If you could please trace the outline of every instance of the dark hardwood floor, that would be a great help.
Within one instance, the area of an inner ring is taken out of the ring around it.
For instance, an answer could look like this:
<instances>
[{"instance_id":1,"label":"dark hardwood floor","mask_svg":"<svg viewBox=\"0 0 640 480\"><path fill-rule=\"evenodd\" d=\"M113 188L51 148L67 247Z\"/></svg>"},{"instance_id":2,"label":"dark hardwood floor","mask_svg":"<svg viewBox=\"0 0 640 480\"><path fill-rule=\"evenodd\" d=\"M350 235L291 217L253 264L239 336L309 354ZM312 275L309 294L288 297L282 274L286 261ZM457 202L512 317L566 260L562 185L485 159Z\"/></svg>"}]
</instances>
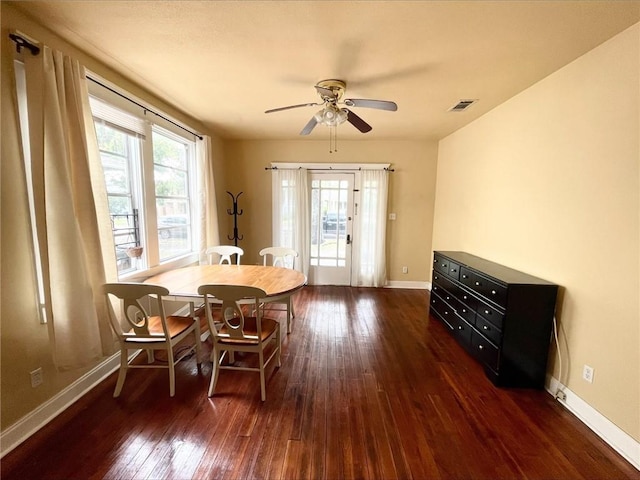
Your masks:
<instances>
[{"instance_id":1,"label":"dark hardwood floor","mask_svg":"<svg viewBox=\"0 0 640 480\"><path fill-rule=\"evenodd\" d=\"M206 361L199 370L193 357L178 366L175 398L169 398L167 371L131 370L119 399L112 398L115 374L2 460L1 479L271 479L639 479L640 473L623 459L544 391L497 389L488 381L479 365L460 348L437 320L428 317L428 295L426 291L332 287L307 287L296 295L293 332L284 339L282 368L268 367L267 400L262 404L257 373L222 371L214 398L206 398L211 366Z\"/></svg>"}]
</instances>

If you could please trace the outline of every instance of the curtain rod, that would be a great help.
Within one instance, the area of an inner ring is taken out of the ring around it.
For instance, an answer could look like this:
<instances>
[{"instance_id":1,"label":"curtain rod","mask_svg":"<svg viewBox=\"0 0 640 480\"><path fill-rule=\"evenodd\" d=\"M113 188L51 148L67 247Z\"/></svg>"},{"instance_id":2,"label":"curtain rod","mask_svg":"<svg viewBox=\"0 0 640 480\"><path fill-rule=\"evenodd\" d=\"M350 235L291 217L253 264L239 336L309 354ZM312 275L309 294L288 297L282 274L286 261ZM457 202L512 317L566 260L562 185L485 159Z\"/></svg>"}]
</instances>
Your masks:
<instances>
[{"instance_id":1,"label":"curtain rod","mask_svg":"<svg viewBox=\"0 0 640 480\"><path fill-rule=\"evenodd\" d=\"M168 118L143 105L121 93L97 80L88 75L87 74L87 79L97 84L136 105L143 109L145 113L149 112L157 116L191 134L203 141L203 137ZM40 48L23 37L23 36L16 33L10 33L9 38L16 43L16 49L18 53L21 53L21 49L24 48L28 49L32 55L37 56L40 52Z\"/></svg>"},{"instance_id":2,"label":"curtain rod","mask_svg":"<svg viewBox=\"0 0 640 480\"><path fill-rule=\"evenodd\" d=\"M204 137L175 122L161 114L145 106L114 89L97 80L93 78L89 75L87 75L87 79L101 86L106 89L143 109L145 114L148 112L159 117L185 131L193 135L202 141Z\"/></svg>"},{"instance_id":3,"label":"curtain rod","mask_svg":"<svg viewBox=\"0 0 640 480\"><path fill-rule=\"evenodd\" d=\"M10 40L16 43L16 47L17 53L21 53L22 48L28 49L32 55L37 56L40 52L40 48L36 45L30 42L26 39L20 35L11 33L9 35Z\"/></svg>"},{"instance_id":4,"label":"curtain rod","mask_svg":"<svg viewBox=\"0 0 640 480\"><path fill-rule=\"evenodd\" d=\"M362 167L356 168L337 168L330 167L326 168L313 168L309 170L320 171L362 171L363 169ZM264 167L265 170L298 170L304 167L290 168L281 168L274 166L270 167ZM385 167L380 170L383 170L391 172L395 172L395 169Z\"/></svg>"}]
</instances>

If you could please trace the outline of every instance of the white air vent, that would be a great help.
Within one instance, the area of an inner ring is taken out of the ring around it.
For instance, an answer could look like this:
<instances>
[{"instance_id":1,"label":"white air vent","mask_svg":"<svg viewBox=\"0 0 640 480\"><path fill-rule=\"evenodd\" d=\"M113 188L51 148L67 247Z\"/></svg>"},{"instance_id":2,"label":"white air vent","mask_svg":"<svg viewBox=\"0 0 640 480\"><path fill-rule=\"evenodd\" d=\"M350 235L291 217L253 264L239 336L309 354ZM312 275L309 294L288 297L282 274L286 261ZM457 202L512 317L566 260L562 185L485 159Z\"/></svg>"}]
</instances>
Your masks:
<instances>
[{"instance_id":1,"label":"white air vent","mask_svg":"<svg viewBox=\"0 0 640 480\"><path fill-rule=\"evenodd\" d=\"M476 100L478 99L463 99L465 100L460 100L458 103L451 107L448 111L454 112L458 112L463 111L467 109L473 104L478 101Z\"/></svg>"}]
</instances>

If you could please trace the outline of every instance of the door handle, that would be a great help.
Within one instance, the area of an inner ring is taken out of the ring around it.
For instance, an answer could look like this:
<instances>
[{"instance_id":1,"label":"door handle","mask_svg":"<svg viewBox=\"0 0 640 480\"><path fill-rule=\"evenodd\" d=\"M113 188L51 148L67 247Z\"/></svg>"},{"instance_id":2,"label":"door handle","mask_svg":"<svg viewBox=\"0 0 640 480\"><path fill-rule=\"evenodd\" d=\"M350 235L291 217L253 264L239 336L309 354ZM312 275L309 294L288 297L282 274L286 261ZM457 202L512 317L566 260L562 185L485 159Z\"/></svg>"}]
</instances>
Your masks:
<instances>
[{"instance_id":1,"label":"door handle","mask_svg":"<svg viewBox=\"0 0 640 480\"><path fill-rule=\"evenodd\" d=\"M346 239L346 243L347 245L351 244L351 235L349 234L348 233Z\"/></svg>"}]
</instances>

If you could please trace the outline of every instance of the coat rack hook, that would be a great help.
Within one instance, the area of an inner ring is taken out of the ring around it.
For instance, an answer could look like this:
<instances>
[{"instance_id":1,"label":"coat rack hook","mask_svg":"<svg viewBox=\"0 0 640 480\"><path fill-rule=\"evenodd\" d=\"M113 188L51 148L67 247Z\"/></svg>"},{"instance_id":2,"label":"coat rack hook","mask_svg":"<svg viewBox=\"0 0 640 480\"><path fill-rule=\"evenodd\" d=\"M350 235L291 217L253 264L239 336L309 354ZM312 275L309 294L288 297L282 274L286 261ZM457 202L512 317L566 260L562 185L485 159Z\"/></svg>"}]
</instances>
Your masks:
<instances>
[{"instance_id":1,"label":"coat rack hook","mask_svg":"<svg viewBox=\"0 0 640 480\"><path fill-rule=\"evenodd\" d=\"M243 239L243 235L239 235L238 232L237 217L243 214L243 209L238 210L238 200L243 192L239 192L235 197L231 192L227 191L227 193L231 196L233 204L233 209L227 209L227 213L234 216L234 227L233 236L228 235L227 238L234 241L234 245L238 247L238 241Z\"/></svg>"}]
</instances>

